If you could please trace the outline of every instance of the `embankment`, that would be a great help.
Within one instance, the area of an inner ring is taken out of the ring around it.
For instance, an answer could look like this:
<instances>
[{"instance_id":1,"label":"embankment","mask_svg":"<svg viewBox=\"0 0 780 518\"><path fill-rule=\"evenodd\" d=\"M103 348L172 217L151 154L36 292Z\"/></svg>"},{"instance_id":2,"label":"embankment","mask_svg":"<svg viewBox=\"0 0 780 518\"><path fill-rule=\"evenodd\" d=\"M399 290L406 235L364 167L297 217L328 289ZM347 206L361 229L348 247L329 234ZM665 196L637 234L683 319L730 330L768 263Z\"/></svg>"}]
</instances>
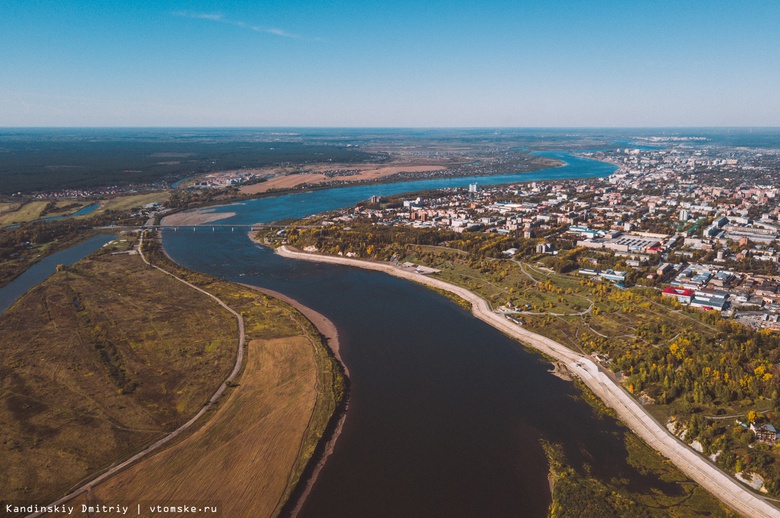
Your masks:
<instances>
[{"instance_id":1,"label":"embankment","mask_svg":"<svg viewBox=\"0 0 780 518\"><path fill-rule=\"evenodd\" d=\"M747 489L734 479L671 434L619 385L590 360L555 341L522 328L493 312L486 301L466 289L389 264L338 257L307 254L282 246L276 252L288 258L345 265L379 271L452 293L471 303L472 311L475 316L524 344L552 357L566 367L572 375L578 378L607 405L615 410L620 419L635 433L653 448L669 459L682 471L730 507L746 516L765 517L780 517L780 510Z\"/></svg>"}]
</instances>

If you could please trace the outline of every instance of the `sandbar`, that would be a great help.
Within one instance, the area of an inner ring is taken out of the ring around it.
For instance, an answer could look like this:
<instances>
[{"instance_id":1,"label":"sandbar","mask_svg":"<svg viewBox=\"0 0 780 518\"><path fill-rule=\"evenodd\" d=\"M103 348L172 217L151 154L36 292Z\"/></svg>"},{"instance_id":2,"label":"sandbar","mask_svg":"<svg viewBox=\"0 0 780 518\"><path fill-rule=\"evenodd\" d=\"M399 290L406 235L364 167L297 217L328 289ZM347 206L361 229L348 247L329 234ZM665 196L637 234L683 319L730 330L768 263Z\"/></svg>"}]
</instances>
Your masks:
<instances>
[{"instance_id":1,"label":"sandbar","mask_svg":"<svg viewBox=\"0 0 780 518\"><path fill-rule=\"evenodd\" d=\"M317 185L323 185L336 182L355 182L378 181L398 173L415 172L421 173L444 170L448 165L393 165L359 164L338 166L333 165L312 167L308 168L302 173L273 176L264 182L241 187L240 191L245 194L258 194L267 192L271 190L290 189L304 184ZM339 168L352 171L350 175L334 176L325 175L325 170L333 170ZM258 173L270 174L272 172L259 170Z\"/></svg>"},{"instance_id":2,"label":"sandbar","mask_svg":"<svg viewBox=\"0 0 780 518\"><path fill-rule=\"evenodd\" d=\"M237 215L235 212L216 212L212 209L200 209L193 211L175 213L164 217L161 222L163 225L178 226L194 226L221 220Z\"/></svg>"}]
</instances>

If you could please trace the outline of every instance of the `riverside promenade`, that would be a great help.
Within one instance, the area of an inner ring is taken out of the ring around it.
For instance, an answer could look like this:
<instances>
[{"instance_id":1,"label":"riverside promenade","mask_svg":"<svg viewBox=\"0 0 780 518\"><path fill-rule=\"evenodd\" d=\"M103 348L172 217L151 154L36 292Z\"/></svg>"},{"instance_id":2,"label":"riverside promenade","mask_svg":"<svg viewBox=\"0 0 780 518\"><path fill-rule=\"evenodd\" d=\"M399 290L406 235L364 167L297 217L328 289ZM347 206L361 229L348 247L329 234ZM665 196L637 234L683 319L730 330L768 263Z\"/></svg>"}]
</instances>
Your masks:
<instances>
[{"instance_id":1,"label":"riverside promenade","mask_svg":"<svg viewBox=\"0 0 780 518\"><path fill-rule=\"evenodd\" d=\"M564 364L571 374L580 378L591 391L616 412L621 421L649 445L673 462L679 469L727 505L744 516L760 518L767 517L780 518L780 510L753 492L681 441L656 420L621 386L614 381L591 360L553 340L525 329L509 321L503 316L494 312L486 301L467 289L390 264L341 257L318 255L296 251L286 246L275 249L278 254L288 258L350 266L379 271L452 293L471 303L473 315L508 335Z\"/></svg>"}]
</instances>

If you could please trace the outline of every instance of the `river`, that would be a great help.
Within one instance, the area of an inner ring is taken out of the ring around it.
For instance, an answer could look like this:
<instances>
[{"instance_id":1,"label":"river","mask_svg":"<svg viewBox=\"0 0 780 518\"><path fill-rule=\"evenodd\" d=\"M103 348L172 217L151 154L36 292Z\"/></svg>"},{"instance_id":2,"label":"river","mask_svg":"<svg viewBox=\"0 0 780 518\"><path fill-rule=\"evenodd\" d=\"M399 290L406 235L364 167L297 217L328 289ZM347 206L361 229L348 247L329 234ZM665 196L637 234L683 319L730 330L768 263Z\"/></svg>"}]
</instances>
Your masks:
<instances>
[{"instance_id":1,"label":"river","mask_svg":"<svg viewBox=\"0 0 780 518\"><path fill-rule=\"evenodd\" d=\"M618 168L605 162L577 157L564 152L543 152L536 155L560 160L566 163L564 167L549 168L533 172L502 175L447 178L435 178L403 182L362 185L327 189L304 191L271 198L264 198L212 208L210 212L236 212L235 216L220 220L220 224L250 225L256 223L269 222L289 218L300 218L310 215L353 205L362 200L367 200L371 195L386 196L410 192L453 187L464 187L476 182L481 186L547 180L601 177L609 175Z\"/></svg>"},{"instance_id":2,"label":"river","mask_svg":"<svg viewBox=\"0 0 780 518\"><path fill-rule=\"evenodd\" d=\"M339 329L342 358L350 370L352 400L342 432L300 513L302 517L387 516L481 516L545 516L551 499L547 478L548 465L539 441L543 438L562 445L569 460L578 470L588 470L599 477L625 479L635 488L657 488L673 494L678 489L627 465L621 426L612 419L599 417L578 396L574 386L547 373L551 365L445 298L418 285L376 272L284 259L253 243L241 232L200 230L193 232L164 232L164 244L171 257L186 267L234 281L257 285L284 293L330 318ZM374 194L383 195L479 182L483 184L606 175L615 167L564 155L570 166L505 178L488 177L433 180L343 188L262 199L217 209L238 214L220 223L250 224L302 216L351 205Z\"/></svg>"},{"instance_id":3,"label":"river","mask_svg":"<svg viewBox=\"0 0 780 518\"><path fill-rule=\"evenodd\" d=\"M4 313L12 304L31 289L42 282L54 273L58 264L71 265L117 237L113 235L98 235L84 242L65 250L46 257L32 266L18 277L6 285L0 288L0 316Z\"/></svg>"}]
</instances>

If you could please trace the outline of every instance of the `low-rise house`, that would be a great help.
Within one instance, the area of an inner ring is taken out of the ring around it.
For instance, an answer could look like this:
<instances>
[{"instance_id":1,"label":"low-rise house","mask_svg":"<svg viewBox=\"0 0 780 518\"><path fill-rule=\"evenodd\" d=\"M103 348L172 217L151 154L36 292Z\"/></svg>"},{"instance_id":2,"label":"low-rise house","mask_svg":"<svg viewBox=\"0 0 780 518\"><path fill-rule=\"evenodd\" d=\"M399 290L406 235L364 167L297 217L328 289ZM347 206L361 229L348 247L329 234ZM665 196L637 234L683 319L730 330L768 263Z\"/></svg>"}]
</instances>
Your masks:
<instances>
[{"instance_id":1,"label":"low-rise house","mask_svg":"<svg viewBox=\"0 0 780 518\"><path fill-rule=\"evenodd\" d=\"M621 271L617 271L610 269L600 273L600 275L603 279L608 280L614 282L624 282L626 279L625 272Z\"/></svg>"},{"instance_id":2,"label":"low-rise house","mask_svg":"<svg viewBox=\"0 0 780 518\"><path fill-rule=\"evenodd\" d=\"M752 423L749 428L755 435L757 440L764 441L769 441L774 442L777 438L777 432L773 425L769 424L760 424Z\"/></svg>"}]
</instances>

